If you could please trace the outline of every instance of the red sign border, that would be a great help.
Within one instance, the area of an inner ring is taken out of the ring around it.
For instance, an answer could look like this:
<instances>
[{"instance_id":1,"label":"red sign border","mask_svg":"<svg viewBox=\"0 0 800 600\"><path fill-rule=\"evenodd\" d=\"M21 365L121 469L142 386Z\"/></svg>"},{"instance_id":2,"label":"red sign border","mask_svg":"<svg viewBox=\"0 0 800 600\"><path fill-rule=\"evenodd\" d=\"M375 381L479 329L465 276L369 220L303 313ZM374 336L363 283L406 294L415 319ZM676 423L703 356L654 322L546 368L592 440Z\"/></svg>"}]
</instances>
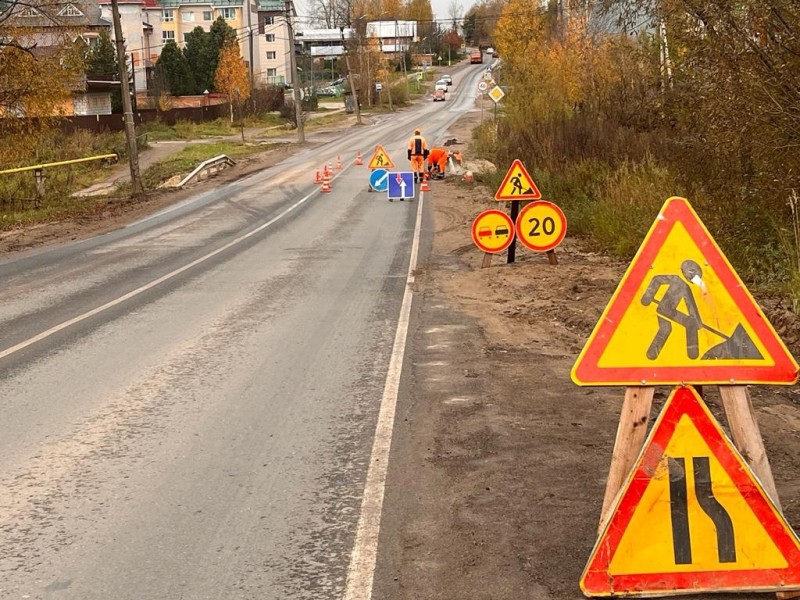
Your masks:
<instances>
[{"instance_id":1,"label":"red sign border","mask_svg":"<svg viewBox=\"0 0 800 600\"><path fill-rule=\"evenodd\" d=\"M629 595L647 592L703 593L709 591L774 591L800 589L800 543L742 458L693 388L679 386L674 389L657 420L628 478L600 535L581 578L581 589L588 595ZM788 563L786 569L759 569L661 573L615 576L608 572L613 557L638 505L641 501L653 473L674 433L680 418L684 415L689 417L768 534ZM774 581L779 576L790 580Z\"/></svg>"},{"instance_id":2,"label":"red sign border","mask_svg":"<svg viewBox=\"0 0 800 600\"><path fill-rule=\"evenodd\" d=\"M517 238L520 243L535 252L546 252L555 248L562 243L567 231L567 219L562 209L554 203L546 200L537 200L526 205L520 212L515 223L517 234ZM524 214L531 208L544 205L549 206L559 215L563 225L561 233L556 241L546 246L536 247L528 243L526 237L519 234L521 221Z\"/></svg>"},{"instance_id":3,"label":"red sign border","mask_svg":"<svg viewBox=\"0 0 800 600\"><path fill-rule=\"evenodd\" d=\"M506 174L494 197L496 201L542 200L542 195L538 187L532 177L524 166L520 159L515 159ZM526 175L534 190L534 193L529 195L511 196L502 196L500 195L503 189L509 181L513 173L515 167L519 167L524 174Z\"/></svg>"},{"instance_id":4,"label":"red sign border","mask_svg":"<svg viewBox=\"0 0 800 600\"><path fill-rule=\"evenodd\" d=\"M798 365L768 321L743 283L686 199L677 197L668 199L636 254L572 369L572 380L579 385L644 385L692 383L697 384L794 384L798 378ZM673 367L599 367L599 361L640 286L672 229L677 223L681 223L694 241L748 323L775 362L774 366L749 366L717 364Z\"/></svg>"},{"instance_id":5,"label":"red sign border","mask_svg":"<svg viewBox=\"0 0 800 600\"><path fill-rule=\"evenodd\" d=\"M484 252L491 254L497 254L507 249L511 244L515 238L516 234L516 229L513 220L503 211L496 209L490 209L480 213L474 220L471 229L471 233L473 241L478 248ZM506 244L501 249L487 249L479 243L476 233L476 227L479 220L487 214L497 214L506 219L510 229L510 235Z\"/></svg>"}]
</instances>

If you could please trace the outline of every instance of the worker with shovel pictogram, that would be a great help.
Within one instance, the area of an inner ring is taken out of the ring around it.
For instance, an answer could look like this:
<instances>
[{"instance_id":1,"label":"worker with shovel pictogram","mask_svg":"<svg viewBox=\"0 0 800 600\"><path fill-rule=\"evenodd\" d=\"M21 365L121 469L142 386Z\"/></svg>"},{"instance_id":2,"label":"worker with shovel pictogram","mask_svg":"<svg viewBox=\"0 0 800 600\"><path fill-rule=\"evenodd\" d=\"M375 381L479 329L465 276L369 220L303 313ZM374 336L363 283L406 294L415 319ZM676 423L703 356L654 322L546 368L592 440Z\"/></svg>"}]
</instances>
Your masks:
<instances>
[{"instance_id":1,"label":"worker with shovel pictogram","mask_svg":"<svg viewBox=\"0 0 800 600\"><path fill-rule=\"evenodd\" d=\"M701 360L748 359L762 359L763 357L740 323L736 326L733 333L729 336L703 323L690 283L705 291L706 287L702 277L702 270L698 263L692 260L685 260L681 265L682 278L677 275L657 275L653 277L641 300L644 307L655 303L658 322L658 330L646 353L648 360L657 360L673 330L673 324L681 325L685 331L687 356L691 359L697 359L699 355L699 331L704 329L720 337L724 340L704 353ZM662 298L657 301L656 296L664 285L667 288ZM680 310L681 302L685 308L685 312Z\"/></svg>"}]
</instances>

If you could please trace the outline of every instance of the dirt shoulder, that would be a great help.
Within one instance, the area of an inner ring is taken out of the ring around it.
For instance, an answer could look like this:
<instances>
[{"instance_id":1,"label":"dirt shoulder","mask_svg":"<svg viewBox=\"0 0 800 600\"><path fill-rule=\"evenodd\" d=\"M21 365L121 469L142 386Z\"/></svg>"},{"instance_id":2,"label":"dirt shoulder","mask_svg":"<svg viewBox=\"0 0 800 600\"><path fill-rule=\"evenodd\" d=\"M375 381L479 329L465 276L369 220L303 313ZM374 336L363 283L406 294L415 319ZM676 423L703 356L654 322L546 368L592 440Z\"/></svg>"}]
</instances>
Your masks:
<instances>
[{"instance_id":1,"label":"dirt shoulder","mask_svg":"<svg viewBox=\"0 0 800 600\"><path fill-rule=\"evenodd\" d=\"M482 256L470 240L470 226L477 213L494 206L492 191L450 180L434 183L431 204L436 228L431 259L419 271L417 295L417 328L412 335L408 399L399 406L382 534L382 555L376 580L376 598L409 599L561 599L582 597L577 584L592 548L624 391L620 388L580 388L571 383L569 370L625 270L626 264L583 251L578 241L568 238L558 249L559 266L550 266L545 257L518 247L516 264L506 266L504 257L495 257L491 268L481 269ZM753 386L754 403L788 521L800 529L800 389ZM465 118L449 134L468 141L472 122ZM720 402L713 388L706 391L711 410L721 419ZM657 389L655 410L660 409L670 388ZM797 334L797 318L782 324L784 332Z\"/></svg>"}]
</instances>

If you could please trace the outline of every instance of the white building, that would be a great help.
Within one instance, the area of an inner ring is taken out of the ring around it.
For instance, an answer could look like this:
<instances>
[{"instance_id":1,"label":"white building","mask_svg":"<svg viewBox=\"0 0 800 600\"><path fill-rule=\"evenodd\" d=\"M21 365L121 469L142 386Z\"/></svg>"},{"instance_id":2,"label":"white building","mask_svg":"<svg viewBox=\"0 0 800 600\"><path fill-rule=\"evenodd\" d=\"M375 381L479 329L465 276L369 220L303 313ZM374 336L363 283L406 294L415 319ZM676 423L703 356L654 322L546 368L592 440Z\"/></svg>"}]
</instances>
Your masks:
<instances>
[{"instance_id":1,"label":"white building","mask_svg":"<svg viewBox=\"0 0 800 600\"><path fill-rule=\"evenodd\" d=\"M367 38L378 39L383 52L388 54L395 55L409 51L413 43L419 41L417 33L417 21L373 21L366 24L366 34Z\"/></svg>"}]
</instances>

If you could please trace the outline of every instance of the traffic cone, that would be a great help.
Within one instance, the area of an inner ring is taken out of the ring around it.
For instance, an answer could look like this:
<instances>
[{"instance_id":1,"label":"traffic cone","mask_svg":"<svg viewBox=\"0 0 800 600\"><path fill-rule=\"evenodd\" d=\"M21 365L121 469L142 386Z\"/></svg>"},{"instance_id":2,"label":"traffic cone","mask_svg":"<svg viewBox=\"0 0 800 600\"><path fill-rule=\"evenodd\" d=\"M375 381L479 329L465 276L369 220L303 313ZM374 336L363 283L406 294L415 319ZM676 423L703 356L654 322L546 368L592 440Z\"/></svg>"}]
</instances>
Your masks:
<instances>
[{"instance_id":1,"label":"traffic cone","mask_svg":"<svg viewBox=\"0 0 800 600\"><path fill-rule=\"evenodd\" d=\"M431 191L431 189L428 183L428 177L427 172L423 173L423 178L422 183L420 187L420 191L422 192L426 192Z\"/></svg>"},{"instance_id":2,"label":"traffic cone","mask_svg":"<svg viewBox=\"0 0 800 600\"><path fill-rule=\"evenodd\" d=\"M340 156L337 155L337 161L336 168L337 170L341 170L343 167L342 165Z\"/></svg>"},{"instance_id":3,"label":"traffic cone","mask_svg":"<svg viewBox=\"0 0 800 600\"><path fill-rule=\"evenodd\" d=\"M326 175L323 176L323 179L321 191L322 193L326 193L331 191L330 176L326 174Z\"/></svg>"},{"instance_id":4,"label":"traffic cone","mask_svg":"<svg viewBox=\"0 0 800 600\"><path fill-rule=\"evenodd\" d=\"M315 179L315 184L319 184L323 183L323 180L319 169L316 170Z\"/></svg>"},{"instance_id":5,"label":"traffic cone","mask_svg":"<svg viewBox=\"0 0 800 600\"><path fill-rule=\"evenodd\" d=\"M361 154L360 149L357 153L356 159L355 161L355 165L359 166L363 165L362 155Z\"/></svg>"}]
</instances>

